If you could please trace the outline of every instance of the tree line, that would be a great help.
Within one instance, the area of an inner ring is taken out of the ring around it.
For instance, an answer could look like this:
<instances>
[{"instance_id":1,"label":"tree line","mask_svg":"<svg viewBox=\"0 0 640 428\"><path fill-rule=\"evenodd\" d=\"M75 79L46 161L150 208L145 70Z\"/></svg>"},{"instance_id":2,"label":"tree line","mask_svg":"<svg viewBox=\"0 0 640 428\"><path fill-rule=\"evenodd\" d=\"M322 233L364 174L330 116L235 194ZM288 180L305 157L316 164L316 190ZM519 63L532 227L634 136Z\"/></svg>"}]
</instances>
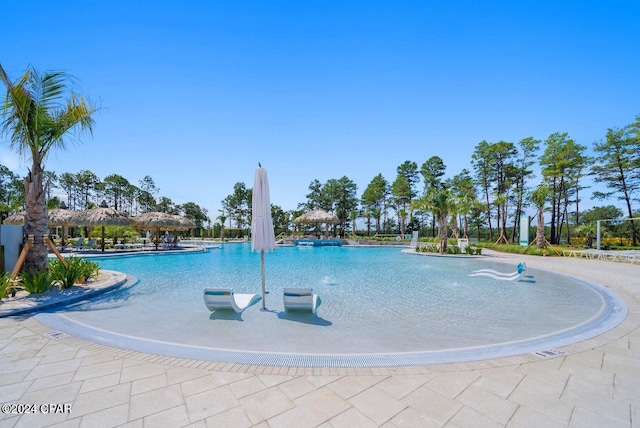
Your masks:
<instances>
[{"instance_id":1,"label":"tree line","mask_svg":"<svg viewBox=\"0 0 640 428\"><path fill-rule=\"evenodd\" d=\"M58 176L55 172L45 171L43 181L48 209L63 207L74 210L83 210L93 208L104 204L117 210L126 212L134 216L147 212L154 211L182 215L194 221L198 228L202 228L208 220L208 210L193 202L177 204L165 196L159 196L160 189L156 186L152 177L148 175L139 181L137 186L121 175L111 174L101 179L94 173L88 170L82 170L76 173L65 172ZM24 209L25 201L25 191L22 179L5 166L0 164L0 216L4 219L10 213ZM62 199L53 193L61 193L65 195Z\"/></svg>"},{"instance_id":2,"label":"tree line","mask_svg":"<svg viewBox=\"0 0 640 428\"><path fill-rule=\"evenodd\" d=\"M623 203L623 212L611 206L596 207L596 212L628 219L632 244L637 246L638 234L633 218L640 216L637 205L640 200L640 115L633 122L623 127L608 129L603 140L593 143L591 156L587 152L587 146L578 143L566 133L552 133L544 141L528 136L516 143L505 141L478 143L471 154L471 166L448 178L445 164L439 156L431 156L420 165L408 159L396 168L396 176L390 182L381 173L374 176L359 196L357 184L346 176L321 182L316 179L310 183L306 201L299 203L297 209L286 212L278 205L273 206L274 226L284 233L294 229L294 218L310 209L321 208L337 216L341 222L333 226L335 234L342 236L357 232L356 220L363 219L367 234L404 233L418 229L424 235L439 236L446 246L446 236L469 236L471 230L479 237L484 232L486 239L500 243L519 242L519 220L531 207L539 211L535 217L544 220L544 213L549 213L549 244L570 243L573 232L585 233L589 226L581 217L586 213L579 210L586 190L594 183L602 183L606 191L592 192L592 199L601 200L617 199ZM232 193L223 200L218 219L222 225L227 220L239 230L250 225L251 191L244 183L236 183ZM537 177L533 168L538 165L542 177Z\"/></svg>"}]
</instances>

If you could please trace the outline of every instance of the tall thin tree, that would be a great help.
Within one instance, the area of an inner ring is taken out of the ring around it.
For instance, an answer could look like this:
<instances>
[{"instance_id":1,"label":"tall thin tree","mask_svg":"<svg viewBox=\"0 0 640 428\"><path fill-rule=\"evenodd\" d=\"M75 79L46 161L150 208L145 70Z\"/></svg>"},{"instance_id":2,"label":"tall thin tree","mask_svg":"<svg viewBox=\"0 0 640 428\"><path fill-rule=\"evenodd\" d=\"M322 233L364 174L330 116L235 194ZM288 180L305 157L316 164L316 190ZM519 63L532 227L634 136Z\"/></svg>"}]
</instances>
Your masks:
<instances>
[{"instance_id":1,"label":"tall thin tree","mask_svg":"<svg viewBox=\"0 0 640 428\"><path fill-rule=\"evenodd\" d=\"M594 148L597 155L591 170L596 182L604 183L610 191L606 192L595 192L593 196L601 200L615 196L620 200L624 201L626 210L630 220L632 243L635 247L638 241L636 227L633 217L634 210L633 205L634 200L640 200L640 116L638 116L635 123L620 129L608 129L605 142L595 143Z\"/></svg>"}]
</instances>

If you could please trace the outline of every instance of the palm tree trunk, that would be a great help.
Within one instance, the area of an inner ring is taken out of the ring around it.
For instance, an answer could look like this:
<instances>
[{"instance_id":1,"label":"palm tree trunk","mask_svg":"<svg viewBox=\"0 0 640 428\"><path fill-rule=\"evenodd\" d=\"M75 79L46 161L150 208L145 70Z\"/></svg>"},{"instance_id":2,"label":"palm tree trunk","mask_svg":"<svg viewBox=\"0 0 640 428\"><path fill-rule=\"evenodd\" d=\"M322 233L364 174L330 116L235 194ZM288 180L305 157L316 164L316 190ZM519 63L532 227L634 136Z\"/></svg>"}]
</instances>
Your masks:
<instances>
[{"instance_id":1,"label":"palm tree trunk","mask_svg":"<svg viewBox=\"0 0 640 428\"><path fill-rule=\"evenodd\" d=\"M463 218L463 222L464 238L466 239L470 238L468 236L468 219L466 215L464 215Z\"/></svg>"},{"instance_id":2,"label":"palm tree trunk","mask_svg":"<svg viewBox=\"0 0 640 428\"><path fill-rule=\"evenodd\" d=\"M539 207L538 216L538 220L536 235L536 245L537 249L541 249L545 247L544 224L544 212L542 208L543 207Z\"/></svg>"},{"instance_id":3,"label":"palm tree trunk","mask_svg":"<svg viewBox=\"0 0 640 428\"><path fill-rule=\"evenodd\" d=\"M458 239L459 237L458 228L458 224L457 215L454 214L452 217L452 237Z\"/></svg>"},{"instance_id":4,"label":"palm tree trunk","mask_svg":"<svg viewBox=\"0 0 640 428\"><path fill-rule=\"evenodd\" d=\"M447 229L447 213L441 213L439 217L438 225L439 231L440 249L440 253L443 254L446 252L447 246L447 240L448 236Z\"/></svg>"},{"instance_id":5,"label":"palm tree trunk","mask_svg":"<svg viewBox=\"0 0 640 428\"><path fill-rule=\"evenodd\" d=\"M435 233L436 217L434 213L432 216L431 222L432 220L431 226L432 224L432 237L435 237Z\"/></svg>"},{"instance_id":6,"label":"palm tree trunk","mask_svg":"<svg viewBox=\"0 0 640 428\"><path fill-rule=\"evenodd\" d=\"M46 205L46 197L43 184L43 172L39 165L34 164L32 172L24 178L26 210L27 214L25 218L24 232L26 236L30 235L34 235L34 242L29 251L25 260L23 269L29 272L47 270L48 268L47 246L44 242L43 238L48 236L48 215Z\"/></svg>"}]
</instances>

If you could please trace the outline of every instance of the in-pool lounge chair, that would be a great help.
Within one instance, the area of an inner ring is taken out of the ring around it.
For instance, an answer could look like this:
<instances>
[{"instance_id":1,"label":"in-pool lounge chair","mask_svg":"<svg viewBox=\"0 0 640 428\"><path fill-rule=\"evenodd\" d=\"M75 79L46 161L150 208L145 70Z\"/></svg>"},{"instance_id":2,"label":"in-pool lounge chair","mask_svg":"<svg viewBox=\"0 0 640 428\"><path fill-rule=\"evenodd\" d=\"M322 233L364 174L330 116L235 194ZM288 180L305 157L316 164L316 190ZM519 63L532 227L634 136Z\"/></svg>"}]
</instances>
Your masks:
<instances>
[{"instance_id":1,"label":"in-pool lounge chair","mask_svg":"<svg viewBox=\"0 0 640 428\"><path fill-rule=\"evenodd\" d=\"M235 294L232 288L204 288L203 296L205 304L210 311L223 310L227 310L231 309L238 313L240 313L254 302L258 296L255 294Z\"/></svg>"},{"instance_id":2,"label":"in-pool lounge chair","mask_svg":"<svg viewBox=\"0 0 640 428\"><path fill-rule=\"evenodd\" d=\"M89 250L94 249L97 247L97 239L95 238L91 238L86 244L81 247L81 249L85 250Z\"/></svg>"},{"instance_id":3,"label":"in-pool lounge chair","mask_svg":"<svg viewBox=\"0 0 640 428\"><path fill-rule=\"evenodd\" d=\"M474 271L474 272L468 276L483 276L488 277L499 280L506 280L510 281L515 280L521 277L527 270L526 263L522 262L517 265L517 271L509 273L505 273L497 271L490 269L482 269Z\"/></svg>"},{"instance_id":4,"label":"in-pool lounge chair","mask_svg":"<svg viewBox=\"0 0 640 428\"><path fill-rule=\"evenodd\" d=\"M84 242L84 237L81 237L77 239L74 244L70 245L69 248L74 250L79 249L81 249Z\"/></svg>"},{"instance_id":5,"label":"in-pool lounge chair","mask_svg":"<svg viewBox=\"0 0 640 428\"><path fill-rule=\"evenodd\" d=\"M314 313L316 312L317 302L317 295L313 293L313 288L284 288L283 299L285 311L288 310L310 310Z\"/></svg>"}]
</instances>

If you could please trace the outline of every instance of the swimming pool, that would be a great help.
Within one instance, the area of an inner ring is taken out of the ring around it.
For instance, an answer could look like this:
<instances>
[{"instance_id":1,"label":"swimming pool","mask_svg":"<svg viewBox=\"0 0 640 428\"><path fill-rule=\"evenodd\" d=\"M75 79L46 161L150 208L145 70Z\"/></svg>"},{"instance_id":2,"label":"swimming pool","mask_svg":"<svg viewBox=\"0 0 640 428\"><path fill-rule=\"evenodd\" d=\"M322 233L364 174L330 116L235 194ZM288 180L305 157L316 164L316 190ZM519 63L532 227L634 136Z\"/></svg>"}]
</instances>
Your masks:
<instances>
[{"instance_id":1,"label":"swimming pool","mask_svg":"<svg viewBox=\"0 0 640 428\"><path fill-rule=\"evenodd\" d=\"M475 269L490 268L505 272L513 271L516 267L486 260L454 257L426 257L401 253L398 248L326 247L284 247L266 255L266 311L261 311L259 302L239 314L209 312L202 301L202 288L208 286L233 287L237 293L260 293L260 254L251 252L248 244L233 244L199 254L147 255L99 260L103 268L129 273L139 278L139 284L120 292L62 310L39 315L42 322L79 337L129 349L179 357L251 364L313 366L387 366L475 360L540 351L573 343L595 336L618 325L626 315L626 305L623 300L603 287L566 276L542 270L529 270L535 282L497 281L484 277L469 277ZM282 291L283 287L312 287L322 300L316 315L283 312Z\"/></svg>"}]
</instances>

